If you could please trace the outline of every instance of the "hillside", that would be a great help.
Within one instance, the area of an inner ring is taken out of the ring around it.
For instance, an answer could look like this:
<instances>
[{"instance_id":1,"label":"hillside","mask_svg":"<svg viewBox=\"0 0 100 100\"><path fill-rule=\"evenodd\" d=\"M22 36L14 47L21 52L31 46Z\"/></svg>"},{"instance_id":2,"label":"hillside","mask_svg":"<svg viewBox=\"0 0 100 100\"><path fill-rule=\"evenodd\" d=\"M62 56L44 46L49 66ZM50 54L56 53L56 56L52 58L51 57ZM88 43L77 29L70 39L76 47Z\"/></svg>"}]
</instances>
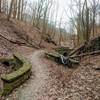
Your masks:
<instances>
[{"instance_id":1,"label":"hillside","mask_svg":"<svg viewBox=\"0 0 100 100\"><path fill-rule=\"evenodd\" d=\"M1 54L3 51L5 54L8 53L19 52L23 53L23 50L25 47L26 51L24 49L24 52L27 52L28 48L30 51L33 50L37 49L39 42L40 44L41 39L41 35L40 30L35 27L32 27L32 25L27 24L23 22L17 21L19 20L14 20L12 19L9 21L6 20L6 16L3 14L1 14L0 17L0 46L1 44L0 49ZM48 43L44 41L43 41L40 48L48 48L48 49L52 47L53 46L55 45ZM28 45L27 41L28 41L33 44L33 48L30 48L31 45ZM10 40L12 41L9 41Z\"/></svg>"},{"instance_id":2,"label":"hillside","mask_svg":"<svg viewBox=\"0 0 100 100\"><path fill-rule=\"evenodd\" d=\"M0 100L100 100L100 0L0 0Z\"/></svg>"},{"instance_id":3,"label":"hillside","mask_svg":"<svg viewBox=\"0 0 100 100\"><path fill-rule=\"evenodd\" d=\"M87 100L100 100L100 74L99 70L95 70L95 68L100 66L100 57L99 55L95 56L88 56L81 59L80 63L81 64L73 67L75 68L69 68L54 62L43 57L46 55L44 55L45 51L50 51L56 46L52 44L44 41L43 41L40 48L37 48L41 38L41 34L39 30L37 28L23 22L11 19L10 21L7 21L5 15L1 15L0 20L0 53L1 57L4 56L10 56L14 53L19 53L30 60L32 64L32 74L30 79L25 82L25 83L15 90L10 95L6 97L2 97L1 100L82 100L80 99ZM32 39L32 41L28 43L27 42L28 39ZM71 46L69 42L68 40L68 44ZM31 42L34 45L30 45Z\"/></svg>"}]
</instances>

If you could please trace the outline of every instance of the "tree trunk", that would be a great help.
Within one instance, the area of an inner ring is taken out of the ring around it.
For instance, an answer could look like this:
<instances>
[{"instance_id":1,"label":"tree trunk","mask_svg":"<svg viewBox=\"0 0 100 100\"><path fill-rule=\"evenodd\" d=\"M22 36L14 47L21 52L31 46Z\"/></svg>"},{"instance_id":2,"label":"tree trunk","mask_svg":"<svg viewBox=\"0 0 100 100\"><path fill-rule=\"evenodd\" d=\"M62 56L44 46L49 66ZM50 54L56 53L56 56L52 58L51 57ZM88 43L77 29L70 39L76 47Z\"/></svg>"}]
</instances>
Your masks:
<instances>
[{"instance_id":1,"label":"tree trunk","mask_svg":"<svg viewBox=\"0 0 100 100\"><path fill-rule=\"evenodd\" d=\"M21 19L23 22L23 11L24 7L23 9L24 5L24 0L22 0L21 5Z\"/></svg>"},{"instance_id":2,"label":"tree trunk","mask_svg":"<svg viewBox=\"0 0 100 100\"><path fill-rule=\"evenodd\" d=\"M15 20L17 13L17 0L14 0L14 8L13 17Z\"/></svg>"},{"instance_id":3,"label":"tree trunk","mask_svg":"<svg viewBox=\"0 0 100 100\"><path fill-rule=\"evenodd\" d=\"M10 8L7 20L9 21L10 18L12 13L12 8L14 1L15 0L11 0Z\"/></svg>"},{"instance_id":4,"label":"tree trunk","mask_svg":"<svg viewBox=\"0 0 100 100\"><path fill-rule=\"evenodd\" d=\"M0 14L1 12L1 4L2 0L0 0Z\"/></svg>"},{"instance_id":5,"label":"tree trunk","mask_svg":"<svg viewBox=\"0 0 100 100\"><path fill-rule=\"evenodd\" d=\"M21 10L21 0L19 0L18 5L18 15L17 19L20 20L21 15L20 17L21 12L20 14Z\"/></svg>"}]
</instances>

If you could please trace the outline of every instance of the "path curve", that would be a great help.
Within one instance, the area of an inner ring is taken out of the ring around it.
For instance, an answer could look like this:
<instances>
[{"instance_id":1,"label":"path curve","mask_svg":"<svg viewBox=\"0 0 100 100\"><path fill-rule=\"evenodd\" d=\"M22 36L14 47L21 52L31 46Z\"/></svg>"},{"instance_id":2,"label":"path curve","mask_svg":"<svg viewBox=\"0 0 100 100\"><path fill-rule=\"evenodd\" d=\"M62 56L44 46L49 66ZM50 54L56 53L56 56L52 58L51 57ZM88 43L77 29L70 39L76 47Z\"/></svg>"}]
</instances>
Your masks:
<instances>
[{"instance_id":1,"label":"path curve","mask_svg":"<svg viewBox=\"0 0 100 100\"><path fill-rule=\"evenodd\" d=\"M32 64L32 73L36 75L34 76L33 74L32 76L27 82L26 84L25 82L26 85L22 87L17 90L17 95L15 92L16 96L16 99L13 100L37 100L38 96L38 92L41 93L42 93L42 88L45 86L46 82L47 78L48 80L48 74L49 72L47 68L47 65L41 61L44 56L44 51L42 50L38 50L40 51L36 51L28 57L30 60ZM9 100L11 100L10 97Z\"/></svg>"}]
</instances>

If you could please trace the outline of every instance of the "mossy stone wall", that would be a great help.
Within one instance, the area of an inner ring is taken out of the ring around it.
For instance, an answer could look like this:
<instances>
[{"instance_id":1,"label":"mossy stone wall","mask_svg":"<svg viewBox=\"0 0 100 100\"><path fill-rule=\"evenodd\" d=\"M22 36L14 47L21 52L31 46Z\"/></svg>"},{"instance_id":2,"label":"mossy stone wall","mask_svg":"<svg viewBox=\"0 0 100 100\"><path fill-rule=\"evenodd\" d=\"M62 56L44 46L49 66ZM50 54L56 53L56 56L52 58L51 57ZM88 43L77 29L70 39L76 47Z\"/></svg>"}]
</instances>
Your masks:
<instances>
[{"instance_id":1,"label":"mossy stone wall","mask_svg":"<svg viewBox=\"0 0 100 100\"><path fill-rule=\"evenodd\" d=\"M2 95L9 95L7 94L11 93L11 91L20 85L28 79L31 73L31 68L32 66L30 62L26 59L19 55L14 55L14 62L16 62L15 66L17 67L16 71L13 72L9 74L4 75L0 78L3 80L4 86L3 90L1 94Z\"/></svg>"}]
</instances>

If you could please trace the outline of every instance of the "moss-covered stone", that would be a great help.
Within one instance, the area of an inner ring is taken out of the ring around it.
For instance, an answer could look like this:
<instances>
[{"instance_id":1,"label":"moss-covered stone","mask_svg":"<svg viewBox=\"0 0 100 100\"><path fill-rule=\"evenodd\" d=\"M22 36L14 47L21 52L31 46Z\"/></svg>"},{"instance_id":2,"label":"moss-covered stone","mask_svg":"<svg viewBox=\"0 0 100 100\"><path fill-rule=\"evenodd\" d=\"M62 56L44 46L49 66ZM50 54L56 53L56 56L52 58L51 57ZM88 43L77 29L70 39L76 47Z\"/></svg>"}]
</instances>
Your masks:
<instances>
[{"instance_id":1,"label":"moss-covered stone","mask_svg":"<svg viewBox=\"0 0 100 100\"><path fill-rule=\"evenodd\" d=\"M0 59L0 63L8 62L9 64L10 65L15 62L15 59L13 58L7 58L1 57Z\"/></svg>"},{"instance_id":2,"label":"moss-covered stone","mask_svg":"<svg viewBox=\"0 0 100 100\"><path fill-rule=\"evenodd\" d=\"M4 88L2 92L2 95L7 95L12 92L12 90L19 86L28 79L31 73L31 71L29 71L22 76L14 81L10 82L5 82L4 80Z\"/></svg>"},{"instance_id":3,"label":"moss-covered stone","mask_svg":"<svg viewBox=\"0 0 100 100\"><path fill-rule=\"evenodd\" d=\"M15 54L14 57L13 63L14 62L15 63L16 61L16 65L15 65L17 68L18 69L13 72L9 74L4 75L0 78L3 80L4 84L4 88L2 94L3 95L7 95L8 94L15 88L21 84L30 76L31 70L32 65L31 64L28 60L19 55Z\"/></svg>"}]
</instances>

